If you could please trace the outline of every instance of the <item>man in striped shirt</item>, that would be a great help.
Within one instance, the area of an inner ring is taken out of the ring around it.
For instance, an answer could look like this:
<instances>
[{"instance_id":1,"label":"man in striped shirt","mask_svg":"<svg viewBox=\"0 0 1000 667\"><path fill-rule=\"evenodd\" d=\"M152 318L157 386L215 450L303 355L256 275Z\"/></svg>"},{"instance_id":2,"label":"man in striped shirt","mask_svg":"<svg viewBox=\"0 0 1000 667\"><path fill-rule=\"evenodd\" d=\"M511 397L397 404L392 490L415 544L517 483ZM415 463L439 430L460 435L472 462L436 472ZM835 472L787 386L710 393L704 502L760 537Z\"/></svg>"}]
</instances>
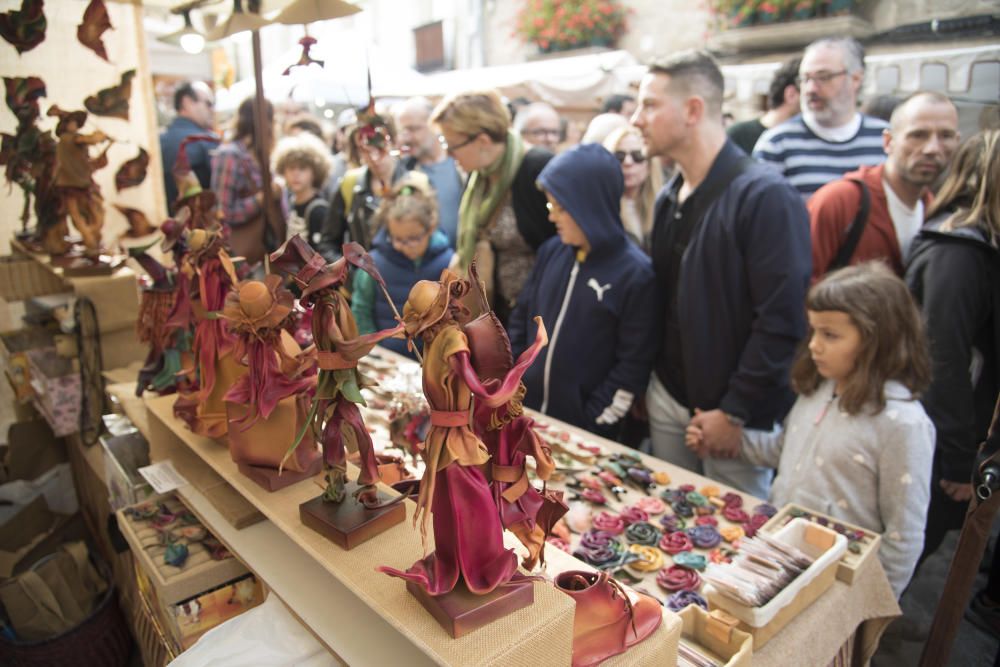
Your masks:
<instances>
[{"instance_id":1,"label":"man in striped shirt","mask_svg":"<svg viewBox=\"0 0 1000 667\"><path fill-rule=\"evenodd\" d=\"M854 38L824 38L806 47L799 69L800 100L801 114L765 132L758 141L753 152L753 157L774 165L806 199L826 183L840 178L844 173L856 170L863 165L875 166L885 161L881 134L888 125L885 121L859 113L857 109L858 96L864 77L864 50Z\"/></svg>"}]
</instances>

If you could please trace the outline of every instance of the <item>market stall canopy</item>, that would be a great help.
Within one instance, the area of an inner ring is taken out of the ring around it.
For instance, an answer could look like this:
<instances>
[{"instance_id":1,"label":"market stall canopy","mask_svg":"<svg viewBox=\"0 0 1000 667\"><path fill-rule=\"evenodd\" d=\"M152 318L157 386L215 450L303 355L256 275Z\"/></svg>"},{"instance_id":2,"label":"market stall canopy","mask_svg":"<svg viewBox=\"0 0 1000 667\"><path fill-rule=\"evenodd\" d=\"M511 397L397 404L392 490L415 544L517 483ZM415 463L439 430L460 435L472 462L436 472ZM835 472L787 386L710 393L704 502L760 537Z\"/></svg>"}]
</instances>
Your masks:
<instances>
[{"instance_id":1,"label":"market stall canopy","mask_svg":"<svg viewBox=\"0 0 1000 667\"><path fill-rule=\"evenodd\" d=\"M619 69L639 66L638 62L627 50L616 50L571 57L540 60L516 64L458 70L429 75L420 80L396 83L375 80L375 93L381 97L408 97L416 95L436 97L472 89L496 88L509 98L522 96L547 102L558 108L592 108L595 101L627 89L628 80L618 76Z\"/></svg>"},{"instance_id":2,"label":"market stall canopy","mask_svg":"<svg viewBox=\"0 0 1000 667\"><path fill-rule=\"evenodd\" d=\"M338 39L323 39L311 48L311 56L326 63L325 67L313 66L293 68L288 77L281 74L300 59L301 47L295 46L270 61L263 71L264 95L273 102L288 99L303 102L319 100L328 105L361 106L367 102L368 95L365 64L366 60L370 65L375 95L385 96L384 90L405 89L419 91L424 89L423 81L429 78L400 63L399 59L374 45L367 44L360 38L345 38L338 35ZM237 82L227 90L217 91L216 109L222 111L236 108L242 100L254 93L254 82L251 77Z\"/></svg>"},{"instance_id":3,"label":"market stall canopy","mask_svg":"<svg viewBox=\"0 0 1000 667\"><path fill-rule=\"evenodd\" d=\"M360 12L360 8L342 0L294 0L273 19L274 23L293 25L298 24L304 24L343 17Z\"/></svg>"}]
</instances>

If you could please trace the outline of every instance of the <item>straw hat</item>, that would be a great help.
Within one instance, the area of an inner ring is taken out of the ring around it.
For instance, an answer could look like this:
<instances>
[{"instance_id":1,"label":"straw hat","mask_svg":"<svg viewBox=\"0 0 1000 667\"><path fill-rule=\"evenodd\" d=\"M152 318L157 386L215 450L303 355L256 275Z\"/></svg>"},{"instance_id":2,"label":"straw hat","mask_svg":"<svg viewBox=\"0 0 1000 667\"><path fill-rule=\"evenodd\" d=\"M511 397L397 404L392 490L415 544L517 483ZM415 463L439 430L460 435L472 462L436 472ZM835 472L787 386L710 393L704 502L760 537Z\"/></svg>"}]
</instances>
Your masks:
<instances>
[{"instance_id":1,"label":"straw hat","mask_svg":"<svg viewBox=\"0 0 1000 667\"><path fill-rule=\"evenodd\" d=\"M438 282L425 280L418 281L411 290L402 311L404 328L409 336L416 336L441 320L448 311L451 302L464 296L469 291L469 283L450 270L444 268Z\"/></svg>"},{"instance_id":2,"label":"straw hat","mask_svg":"<svg viewBox=\"0 0 1000 667\"><path fill-rule=\"evenodd\" d=\"M252 280L243 281L227 295L222 317L230 321L232 330L240 332L261 332L279 327L292 311L294 298L290 291L281 287L281 277L274 274L266 275L264 282Z\"/></svg>"}]
</instances>

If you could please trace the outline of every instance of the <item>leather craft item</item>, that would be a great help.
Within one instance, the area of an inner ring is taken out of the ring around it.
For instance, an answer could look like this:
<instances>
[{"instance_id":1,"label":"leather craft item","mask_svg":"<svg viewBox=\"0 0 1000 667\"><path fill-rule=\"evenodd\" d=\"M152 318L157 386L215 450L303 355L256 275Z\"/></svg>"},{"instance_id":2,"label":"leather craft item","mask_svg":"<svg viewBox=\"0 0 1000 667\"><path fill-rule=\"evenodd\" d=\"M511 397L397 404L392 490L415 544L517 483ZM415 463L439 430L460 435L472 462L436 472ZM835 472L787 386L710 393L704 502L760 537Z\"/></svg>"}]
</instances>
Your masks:
<instances>
[{"instance_id":1,"label":"leather craft item","mask_svg":"<svg viewBox=\"0 0 1000 667\"><path fill-rule=\"evenodd\" d=\"M625 588L605 572L566 571L557 576L555 584L558 589L573 598L576 603L574 618L573 653L572 666L577 667L595 665L608 658L620 654L650 636L659 626L662 620L662 609L659 603L651 597Z\"/></svg>"}]
</instances>

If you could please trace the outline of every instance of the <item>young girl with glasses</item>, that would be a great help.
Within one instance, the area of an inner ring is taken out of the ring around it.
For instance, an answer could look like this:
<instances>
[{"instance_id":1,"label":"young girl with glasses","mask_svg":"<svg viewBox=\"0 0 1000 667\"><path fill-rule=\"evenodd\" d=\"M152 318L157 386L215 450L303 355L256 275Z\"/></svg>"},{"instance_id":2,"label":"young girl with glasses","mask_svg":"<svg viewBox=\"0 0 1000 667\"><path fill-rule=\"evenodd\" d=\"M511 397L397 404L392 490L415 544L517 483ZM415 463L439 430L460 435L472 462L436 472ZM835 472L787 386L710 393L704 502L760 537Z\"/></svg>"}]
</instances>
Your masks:
<instances>
[{"instance_id":1,"label":"young girl with glasses","mask_svg":"<svg viewBox=\"0 0 1000 667\"><path fill-rule=\"evenodd\" d=\"M810 290L806 305L811 334L800 348L792 370L792 385L799 395L781 430L744 432L740 455L751 463L778 469L770 497L775 506L794 503L882 535L879 557L896 597L900 596L910 579L922 550L936 431L917 397L930 382L930 361L920 314L904 283L882 264L873 262L844 268L828 275ZM689 425L686 438L688 446L705 455L701 430Z\"/></svg>"},{"instance_id":2,"label":"young girl with glasses","mask_svg":"<svg viewBox=\"0 0 1000 667\"><path fill-rule=\"evenodd\" d=\"M448 266L454 253L445 234L437 228L438 217L436 196L424 180L408 175L400 180L383 200L376 215L379 229L374 238L370 254L387 285L388 291L397 308L401 308L414 284L421 280L437 280L442 270ZM352 288L352 310L361 334L379 331L396 325L395 315L372 278L365 271L355 271ZM386 339L379 344L414 359L414 354L407 350L406 341L399 339Z\"/></svg>"}]
</instances>

